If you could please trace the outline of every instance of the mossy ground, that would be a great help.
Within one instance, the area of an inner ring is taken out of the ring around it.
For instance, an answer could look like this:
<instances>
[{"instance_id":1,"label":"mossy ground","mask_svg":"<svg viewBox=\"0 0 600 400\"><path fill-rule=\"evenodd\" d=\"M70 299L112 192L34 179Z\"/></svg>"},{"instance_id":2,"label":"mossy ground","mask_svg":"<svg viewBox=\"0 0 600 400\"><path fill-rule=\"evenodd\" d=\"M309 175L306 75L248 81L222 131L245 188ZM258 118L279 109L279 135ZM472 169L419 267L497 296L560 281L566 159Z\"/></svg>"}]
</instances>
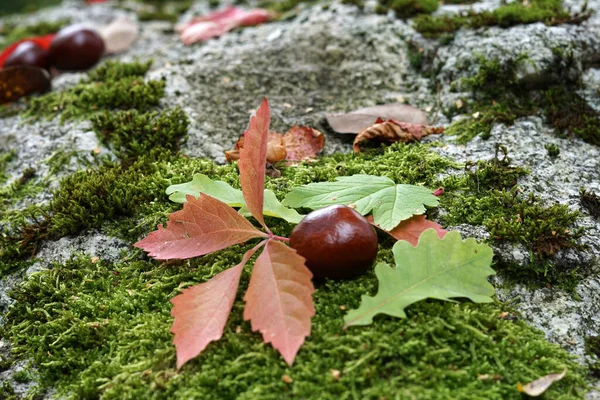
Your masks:
<instances>
[{"instance_id":1,"label":"mossy ground","mask_svg":"<svg viewBox=\"0 0 600 400\"><path fill-rule=\"evenodd\" d=\"M0 52L6 47L16 41L34 36L40 36L58 32L63 27L69 23L69 20L62 20L55 22L41 22L37 24L24 26L20 25L7 23L0 27L0 35L3 37L0 41Z\"/></svg>"},{"instance_id":2,"label":"mossy ground","mask_svg":"<svg viewBox=\"0 0 600 400\"><path fill-rule=\"evenodd\" d=\"M443 34L453 33L461 28L469 28L473 29L491 26L509 27L515 25L542 22L548 25L557 25L567 23L580 23L589 17L590 13L584 10L579 13L572 14L563 7L561 0L534 0L525 2L518 1L502 5L491 11L483 11L479 12L471 11L455 15L432 16L425 13L416 16L413 21L416 30L420 32L424 37L436 38Z\"/></svg>"},{"instance_id":3,"label":"mossy ground","mask_svg":"<svg viewBox=\"0 0 600 400\"><path fill-rule=\"evenodd\" d=\"M41 389L52 386L75 398L262 398L309 398L336 399L392 397L434 399L474 398L498 399L521 398L514 386L568 366L570 375L551 389L552 398L580 398L584 372L563 349L549 343L503 304L456 304L428 301L409 307L409 319L378 318L372 326L342 330L344 312L359 305L360 295L374 293L377 283L372 272L354 281L318 283L314 298L317 311L310 337L291 368L243 322L241 293L235 305L223 339L177 373L170 331L170 299L184 287L204 281L220 271L236 264L245 248L239 246L196 259L161 264L146 258L137 250L126 251L120 261L110 262L82 255L30 277L10 294L17 300L7 315L2 335L12 342L15 357L32 360L39 370ZM39 240L77 234L91 228L134 244L181 206L168 201L164 191L169 185L189 181L195 172L239 186L237 165L219 166L205 159L185 158L177 153L178 144L184 139L187 122L178 109L150 113L148 100L130 103L108 102L97 108L133 108L119 113L102 113L93 107L99 97L67 90L68 95L54 92L29 103L31 108L44 115L66 118L90 118L99 137L116 152L118 159L98 159L96 167L64 177L49 206L16 211L10 218L13 229L4 232L2 259L27 263ZM398 144L360 154L337 154L325 157L315 164L282 169L282 176L265 183L281 198L295 186L360 173L387 176L398 182L446 188L441 206L449 211L445 219L486 225L486 219L465 221L458 203L475 197L481 201L475 215L495 215L500 235L491 240L523 241L540 232L515 230L510 221L518 207L532 207L532 223L541 213L562 215L554 224L560 228L571 224L575 216L519 196L512 198L515 209L505 207L502 199L525 171L512 167L506 158L476 165L464 175L444 176L443 172L465 168L434 153L427 146ZM147 68L138 64L128 65L110 64L95 71L83 85L93 84L110 99L118 88L105 83L140 78ZM277 219L267 221L277 235L288 235L293 226ZM536 266L516 275L517 279L539 281L543 278ZM382 237L379 260L391 261L391 239ZM248 285L249 266L242 277L242 289ZM76 102L82 102L84 115L74 111ZM151 93L150 98L159 99L163 91ZM523 225L534 230L534 224Z\"/></svg>"}]
</instances>

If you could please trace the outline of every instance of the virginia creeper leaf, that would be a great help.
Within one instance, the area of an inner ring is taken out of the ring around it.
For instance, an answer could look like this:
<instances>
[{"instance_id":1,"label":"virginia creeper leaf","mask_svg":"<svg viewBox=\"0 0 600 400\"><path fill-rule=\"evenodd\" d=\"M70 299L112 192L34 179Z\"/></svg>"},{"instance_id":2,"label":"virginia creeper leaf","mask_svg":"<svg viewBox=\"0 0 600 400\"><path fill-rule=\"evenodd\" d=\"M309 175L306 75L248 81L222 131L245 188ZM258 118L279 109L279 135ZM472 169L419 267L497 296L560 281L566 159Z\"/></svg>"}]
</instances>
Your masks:
<instances>
[{"instance_id":1,"label":"virginia creeper leaf","mask_svg":"<svg viewBox=\"0 0 600 400\"><path fill-rule=\"evenodd\" d=\"M415 215L407 220L403 221L396 227L390 231L384 231L397 240L406 240L414 246L418 245L418 240L421 234L426 230L431 228L435 229L439 237L443 238L447 231L438 224L432 221L427 220L425 215ZM378 226L374 224L372 216L368 216L367 218L373 225Z\"/></svg>"},{"instance_id":2,"label":"virginia creeper leaf","mask_svg":"<svg viewBox=\"0 0 600 400\"><path fill-rule=\"evenodd\" d=\"M244 133L245 146L240 149L240 159L238 164L240 172L240 182L244 198L247 206L252 215L264 228L268 230L264 222L263 214L264 184L266 165L268 134L270 119L270 111L267 99L264 98L255 115L251 117L249 127Z\"/></svg>"},{"instance_id":3,"label":"virginia creeper leaf","mask_svg":"<svg viewBox=\"0 0 600 400\"><path fill-rule=\"evenodd\" d=\"M438 206L438 198L432 194L430 189L419 186L403 184L395 184L390 178L360 174L346 177L339 177L333 182L327 182L313 183L295 188L287 195L281 204L294 208L305 207L313 209L318 209L334 204L341 204L355 207L356 211L363 215L373 212L374 222L385 230L392 230L402 221L407 219L416 214L423 214L426 210L425 206Z\"/></svg>"},{"instance_id":4,"label":"virginia creeper leaf","mask_svg":"<svg viewBox=\"0 0 600 400\"><path fill-rule=\"evenodd\" d=\"M174 307L171 311L174 321L170 331L174 334L173 342L177 351L177 369L181 368L183 364L192 359L205 349L210 342L220 339L235 299L241 273L245 264L260 247L264 245L264 241L246 252L239 264L218 274L206 282L183 290L181 294L170 300Z\"/></svg>"},{"instance_id":5,"label":"virginia creeper leaf","mask_svg":"<svg viewBox=\"0 0 600 400\"><path fill-rule=\"evenodd\" d=\"M453 298L468 298L475 302L490 302L495 289L487 280L487 276L495 274L494 270L490 268L493 252L489 246L477 243L474 239L470 238L463 241L459 233L455 231L448 232L441 240L434 229L428 229L422 234L416 247L405 241L397 241L393 248L396 268L392 268L385 263L379 263L374 269L379 282L378 293L374 296L362 296L362 301L359 308L348 313L345 318L346 326L371 324L374 316L381 313L397 317L406 318L404 309L409 305L427 298L433 298L441 300L449 300Z\"/></svg>"},{"instance_id":6,"label":"virginia creeper leaf","mask_svg":"<svg viewBox=\"0 0 600 400\"><path fill-rule=\"evenodd\" d=\"M269 241L261 255L256 260L248 289L244 297L246 304L244 312L244 319L251 321L252 329L260 331L266 343L272 343L273 347L278 350L288 364L292 365L298 350L304 342L306 336L310 335L310 321L315 312L312 300L312 294L314 290L311 279L313 275L305 265L305 259L297 254L295 250L278 241Z\"/></svg>"},{"instance_id":7,"label":"virginia creeper leaf","mask_svg":"<svg viewBox=\"0 0 600 400\"><path fill-rule=\"evenodd\" d=\"M237 244L242 243L252 238L268 236L263 232L259 231L249 221L223 202L207 195L202 195L197 199L189 194L182 210L170 214L166 229L161 223L156 231L152 232L145 238L133 245L148 252L150 256L160 260L171 259L184 259L204 255Z\"/></svg>"},{"instance_id":8,"label":"virginia creeper leaf","mask_svg":"<svg viewBox=\"0 0 600 400\"><path fill-rule=\"evenodd\" d=\"M188 194L197 197L201 194L206 194L219 200L227 204L232 207L243 207L239 211L240 214L247 217L252 215L245 206L245 202L241 191L232 187L227 183L220 181L214 181L202 174L195 174L193 180L186 183L169 186L166 191L170 200L179 203L184 203ZM273 191L265 188L264 195L263 215L284 219L291 223L298 224L304 216L300 214L295 210L284 206L279 201Z\"/></svg>"}]
</instances>

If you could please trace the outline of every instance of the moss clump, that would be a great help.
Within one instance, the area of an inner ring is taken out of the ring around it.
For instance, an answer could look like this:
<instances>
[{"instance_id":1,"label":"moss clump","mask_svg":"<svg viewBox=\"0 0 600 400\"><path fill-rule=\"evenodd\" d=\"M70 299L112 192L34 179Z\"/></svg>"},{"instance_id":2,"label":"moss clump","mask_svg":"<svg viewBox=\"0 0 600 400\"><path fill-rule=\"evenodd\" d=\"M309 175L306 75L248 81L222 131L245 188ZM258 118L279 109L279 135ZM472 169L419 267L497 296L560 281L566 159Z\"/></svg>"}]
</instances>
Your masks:
<instances>
[{"instance_id":1,"label":"moss clump","mask_svg":"<svg viewBox=\"0 0 600 400\"><path fill-rule=\"evenodd\" d=\"M389 9L393 10L398 18L409 18L421 14L430 14L437 10L438 6L438 0L379 0L376 11L383 14L387 13Z\"/></svg>"},{"instance_id":2,"label":"moss clump","mask_svg":"<svg viewBox=\"0 0 600 400\"><path fill-rule=\"evenodd\" d=\"M555 144L547 144L546 143L545 148L547 151L549 157L552 158L556 158L560 153L560 148Z\"/></svg>"},{"instance_id":3,"label":"moss clump","mask_svg":"<svg viewBox=\"0 0 600 400\"><path fill-rule=\"evenodd\" d=\"M159 113L158 112L142 113L135 110L127 111L121 111L117 113L106 111L91 118L92 126L104 144L108 146L122 159L135 159L142 155L147 154L154 148L161 148L174 151L178 148L187 131L188 119L184 112L179 107Z\"/></svg>"},{"instance_id":4,"label":"moss clump","mask_svg":"<svg viewBox=\"0 0 600 400\"><path fill-rule=\"evenodd\" d=\"M245 399L318 398L322 399L394 397L401 393L403 397L425 399L483 398L520 399L514 385L568 367L568 375L549 389L548 394L554 398L569 399L581 398L585 384L581 369L564 350L546 341L543 335L518 319L503 319L506 308L500 304L458 304L429 301L416 304L408 308L409 319L379 318L370 326L342 330L344 310L357 307L362 293L373 293L378 282L372 273L352 281L329 281L317 287L314 297L316 309L311 335L300 351L293 367L288 367L275 350L262 342L259 334L251 332L249 323L243 320L243 292L249 281L250 267L244 271L238 296L221 340L210 344L203 354L177 372L175 368L175 353L169 328L172 321L169 301L182 287L205 281L215 274L236 264L245 248L232 248L178 265L163 265L130 257L118 263L97 262L82 256L34 275L11 293L17 301L6 316L5 336L13 342L15 354L33 359L39 370L42 387L57 387L58 394L79 398L131 399L142 398L168 399L189 398L216 399L232 398ZM292 383L282 381L283 374L292 377Z\"/></svg>"},{"instance_id":5,"label":"moss clump","mask_svg":"<svg viewBox=\"0 0 600 400\"><path fill-rule=\"evenodd\" d=\"M0 29L0 34L3 38L0 42L0 50L19 40L34 36L41 36L57 32L62 28L71 22L68 20L62 20L54 22L49 22L43 21L33 25L27 25L23 26L12 24L5 24Z\"/></svg>"},{"instance_id":6,"label":"moss clump","mask_svg":"<svg viewBox=\"0 0 600 400\"><path fill-rule=\"evenodd\" d=\"M544 106L544 112L549 124L554 127L560 132L565 134L571 137L576 136L591 144L600 145L600 118L597 112L592 108L588 104L573 88L569 88L558 86L545 90L543 96Z\"/></svg>"},{"instance_id":7,"label":"moss clump","mask_svg":"<svg viewBox=\"0 0 600 400\"><path fill-rule=\"evenodd\" d=\"M38 118L42 117L51 118L59 114L61 115L61 122L70 119L88 117L100 110L107 110L135 108L140 111L146 111L157 105L164 92L165 82L161 80L144 81L143 76L149 67L150 63L133 63L129 64L113 63L109 63L90 72L88 80L84 80L73 88L60 92L52 92L40 97L31 99L27 110L23 116L31 118Z\"/></svg>"},{"instance_id":8,"label":"moss clump","mask_svg":"<svg viewBox=\"0 0 600 400\"><path fill-rule=\"evenodd\" d=\"M421 33L424 37L435 38L444 33L453 32L463 27L474 29L490 26L510 27L516 25L542 22L548 25L557 25L565 23L579 23L589 18L590 13L584 10L580 13L572 15L562 7L562 0L533 0L529 2L516 2L502 5L494 10L478 12L471 11L453 16L443 16L419 15L413 20L415 29Z\"/></svg>"},{"instance_id":9,"label":"moss clump","mask_svg":"<svg viewBox=\"0 0 600 400\"><path fill-rule=\"evenodd\" d=\"M506 155L506 149L503 149L504 157L501 161L497 155L494 160L487 162L481 161L467 166L467 176L464 182L463 193L459 191L448 193L441 197L441 205L448 213L441 217L448 226L465 223L484 226L494 241L516 243L525 247L530 252L530 264L526 267L512 264L498 265L498 269L504 272L507 277L532 286L551 284L569 289L576 285L583 271L566 269L553 265L551 261L553 256L557 251L565 249L580 249L578 242L583 233L582 229L572 229L579 216L577 212L569 210L568 206L560 204L545 205L540 199L532 195L522 197L516 184L518 178L526 173L525 169L510 166L510 160Z\"/></svg>"},{"instance_id":10,"label":"moss clump","mask_svg":"<svg viewBox=\"0 0 600 400\"><path fill-rule=\"evenodd\" d=\"M177 22L179 17L177 14L160 9L161 10L149 11L140 11L138 14L138 21L151 21L155 20L160 21L165 21L173 23Z\"/></svg>"},{"instance_id":11,"label":"moss clump","mask_svg":"<svg viewBox=\"0 0 600 400\"><path fill-rule=\"evenodd\" d=\"M585 338L586 348L586 352L592 357L592 361L590 366L590 370L595 377L600 378L600 336L589 336Z\"/></svg>"},{"instance_id":12,"label":"moss clump","mask_svg":"<svg viewBox=\"0 0 600 400\"><path fill-rule=\"evenodd\" d=\"M582 188L580 191L580 199L581 203L590 213L590 214L596 218L600 218L600 197L594 192L586 190Z\"/></svg>"}]
</instances>

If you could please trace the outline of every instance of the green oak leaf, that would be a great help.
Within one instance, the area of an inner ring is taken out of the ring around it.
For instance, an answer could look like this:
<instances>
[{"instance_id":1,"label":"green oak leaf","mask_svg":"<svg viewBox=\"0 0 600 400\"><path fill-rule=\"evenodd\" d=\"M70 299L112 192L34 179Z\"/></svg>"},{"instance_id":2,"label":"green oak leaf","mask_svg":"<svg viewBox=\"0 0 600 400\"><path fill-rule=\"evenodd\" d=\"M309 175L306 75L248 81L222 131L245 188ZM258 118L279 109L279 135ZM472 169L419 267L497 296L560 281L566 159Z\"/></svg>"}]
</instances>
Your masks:
<instances>
[{"instance_id":1,"label":"green oak leaf","mask_svg":"<svg viewBox=\"0 0 600 400\"><path fill-rule=\"evenodd\" d=\"M227 183L220 181L214 181L205 175L201 174L195 174L192 181L186 183L169 186L166 190L166 194L170 195L169 199L174 202L181 203L185 203L187 194L197 197L202 193L215 198L227 204L232 207L241 207L239 213L247 217L251 216L251 214L245 205L245 201L241 190L233 188ZM266 189L264 192L264 202L263 211L264 215L280 218L292 223L298 224L304 216L300 214L295 210L284 206L279 201L273 191Z\"/></svg>"},{"instance_id":2,"label":"green oak leaf","mask_svg":"<svg viewBox=\"0 0 600 400\"><path fill-rule=\"evenodd\" d=\"M468 298L474 302L491 302L495 291L486 278L490 275L494 275L495 271L490 267L493 255L492 249L488 245L477 243L472 237L463 241L459 232L453 231L447 233L441 240L434 229L427 229L420 237L416 247L405 241L397 241L393 247L396 269L385 263L379 263L374 269L379 282L379 289L375 296L363 296L360 308L350 311L344 318L346 326L371 324L374 316L381 313L396 317L407 318L404 309L411 304L429 298L451 301L452 298Z\"/></svg>"},{"instance_id":3,"label":"green oak leaf","mask_svg":"<svg viewBox=\"0 0 600 400\"><path fill-rule=\"evenodd\" d=\"M396 227L400 222L418 214L423 214L426 210L425 206L438 206L438 198L432 194L430 189L420 186L401 184L395 184L390 178L359 174L346 177L339 177L333 182L327 182L313 183L295 188L289 193L283 201L283 205L295 208L303 207L318 209L334 204L353 205L360 214L366 215L372 212L375 224L388 231Z\"/></svg>"}]
</instances>

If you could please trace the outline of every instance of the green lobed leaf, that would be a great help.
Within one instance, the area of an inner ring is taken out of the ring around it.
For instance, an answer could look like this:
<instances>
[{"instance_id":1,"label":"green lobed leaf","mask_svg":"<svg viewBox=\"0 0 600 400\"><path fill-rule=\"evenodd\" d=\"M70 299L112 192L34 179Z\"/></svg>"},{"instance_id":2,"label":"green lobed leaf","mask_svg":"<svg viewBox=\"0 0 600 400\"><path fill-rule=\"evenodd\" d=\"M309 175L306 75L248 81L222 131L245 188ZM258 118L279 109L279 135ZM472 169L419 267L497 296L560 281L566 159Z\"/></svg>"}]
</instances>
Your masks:
<instances>
[{"instance_id":1,"label":"green lobed leaf","mask_svg":"<svg viewBox=\"0 0 600 400\"><path fill-rule=\"evenodd\" d=\"M313 209L319 209L333 204L354 205L356 210L363 215L373 212L374 222L385 230L392 230L402 221L416 215L425 213L425 206L437 206L439 201L437 197L433 195L430 189L420 186L401 184L395 184L390 178L361 174L345 177L339 177L333 182L327 182L313 183L295 188L287 195L281 204L294 208L305 207Z\"/></svg>"},{"instance_id":2,"label":"green lobed leaf","mask_svg":"<svg viewBox=\"0 0 600 400\"><path fill-rule=\"evenodd\" d=\"M232 207L241 207L239 213L247 217L252 215L245 205L245 201L241 191L232 187L225 182L219 181L214 181L207 176L202 174L195 174L192 181L186 183L168 186L166 193L171 201L179 203L186 203L186 195L192 195L197 197L202 193L215 198L227 204ZM291 223L299 223L304 216L293 209L284 206L279 201L273 191L266 189L264 192L264 199L263 214L265 215L283 219Z\"/></svg>"},{"instance_id":3,"label":"green lobed leaf","mask_svg":"<svg viewBox=\"0 0 600 400\"><path fill-rule=\"evenodd\" d=\"M404 309L411 304L429 298L450 301L454 298L468 298L474 302L491 302L495 291L486 278L490 275L494 275L495 271L490 267L493 255L492 249L488 245L477 243L472 237L463 241L459 233L455 231L448 232L441 240L434 229L428 229L420 237L416 247L405 241L397 241L393 248L396 269L385 263L379 263L374 269L379 282L379 290L375 296L362 296L362 302L358 309L350 311L344 318L346 326L371 324L374 316L381 313L396 317L407 318Z\"/></svg>"}]
</instances>

